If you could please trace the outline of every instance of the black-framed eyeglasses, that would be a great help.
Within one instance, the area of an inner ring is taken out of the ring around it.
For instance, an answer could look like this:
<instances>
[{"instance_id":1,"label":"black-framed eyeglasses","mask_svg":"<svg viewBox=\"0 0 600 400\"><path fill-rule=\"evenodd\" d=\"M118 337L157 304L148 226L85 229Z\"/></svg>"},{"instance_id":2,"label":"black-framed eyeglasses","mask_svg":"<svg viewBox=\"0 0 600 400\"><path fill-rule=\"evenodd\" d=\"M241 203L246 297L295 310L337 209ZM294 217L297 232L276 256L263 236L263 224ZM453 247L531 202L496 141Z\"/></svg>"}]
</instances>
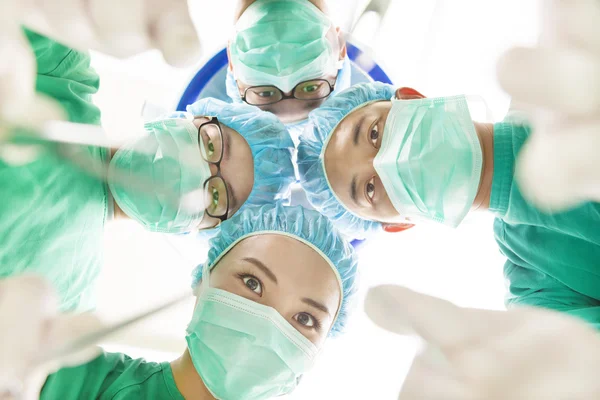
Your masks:
<instances>
[{"instance_id":1,"label":"black-framed eyeglasses","mask_svg":"<svg viewBox=\"0 0 600 400\"><path fill-rule=\"evenodd\" d=\"M220 165L223 157L223 134L217 117L210 117L210 120L200 125L198 129L198 141L200 153L205 161L216 166L217 170L216 174L206 179L203 184L204 194L208 204L205 210L206 214L223 222L228 219L229 205L229 195L227 185L221 174L221 169Z\"/></svg>"},{"instance_id":2,"label":"black-framed eyeglasses","mask_svg":"<svg viewBox=\"0 0 600 400\"><path fill-rule=\"evenodd\" d=\"M285 95L280 89L275 86L254 86L246 88L242 95L242 100L248 104L257 106L273 104L285 99L294 99L309 101L322 99L328 97L333 91L336 86L325 79L315 79L301 82L294 87L291 95Z\"/></svg>"}]
</instances>

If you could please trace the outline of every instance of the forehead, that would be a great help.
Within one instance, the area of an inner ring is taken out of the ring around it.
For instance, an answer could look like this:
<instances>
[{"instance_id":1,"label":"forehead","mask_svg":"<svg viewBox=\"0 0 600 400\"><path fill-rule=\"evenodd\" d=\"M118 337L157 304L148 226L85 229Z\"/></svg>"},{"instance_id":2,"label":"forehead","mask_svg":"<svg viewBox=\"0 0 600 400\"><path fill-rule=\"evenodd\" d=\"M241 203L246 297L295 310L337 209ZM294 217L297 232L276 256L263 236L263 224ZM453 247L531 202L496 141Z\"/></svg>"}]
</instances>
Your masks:
<instances>
[{"instance_id":1,"label":"forehead","mask_svg":"<svg viewBox=\"0 0 600 400\"><path fill-rule=\"evenodd\" d=\"M329 179L339 171L347 171L346 164L352 164L352 160L345 156L350 147L354 146L354 137L362 122L368 118L373 119L385 117L391 105L391 101L377 101L355 109L344 117L333 130L325 145L324 151L325 171Z\"/></svg>"},{"instance_id":2,"label":"forehead","mask_svg":"<svg viewBox=\"0 0 600 400\"><path fill-rule=\"evenodd\" d=\"M328 296L335 292L341 297L338 278L327 260L314 249L297 239L279 234L268 233L251 236L242 240L233 247L227 255L223 257L223 261L241 259L248 257L259 259L270 268L282 283L292 285L296 288L309 290L314 295Z\"/></svg>"},{"instance_id":3,"label":"forehead","mask_svg":"<svg viewBox=\"0 0 600 400\"><path fill-rule=\"evenodd\" d=\"M342 119L334 129L331 134L330 142L337 140L343 139L354 133L354 129L358 126L362 118L367 116L378 117L384 116L386 112L391 107L391 101L387 100L382 100L369 103L363 106L356 108Z\"/></svg>"}]
</instances>

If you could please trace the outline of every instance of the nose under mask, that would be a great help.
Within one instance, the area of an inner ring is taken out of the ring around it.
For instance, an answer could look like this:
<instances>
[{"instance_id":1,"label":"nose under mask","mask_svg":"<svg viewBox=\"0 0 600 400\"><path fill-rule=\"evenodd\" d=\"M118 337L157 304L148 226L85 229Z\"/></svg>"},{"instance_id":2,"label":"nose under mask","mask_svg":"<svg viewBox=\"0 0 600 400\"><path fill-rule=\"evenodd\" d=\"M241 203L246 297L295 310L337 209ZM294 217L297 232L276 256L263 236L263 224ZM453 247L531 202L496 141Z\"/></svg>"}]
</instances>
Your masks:
<instances>
[{"instance_id":1,"label":"nose under mask","mask_svg":"<svg viewBox=\"0 0 600 400\"><path fill-rule=\"evenodd\" d=\"M290 92L299 82L322 77L328 74L335 74L343 65L326 35L332 26L331 20L313 4L305 0L276 0L267 1L259 0L248 7L236 24L236 33L231 42L230 51L235 79L252 86L272 85L285 92Z\"/></svg>"},{"instance_id":2,"label":"nose under mask","mask_svg":"<svg viewBox=\"0 0 600 400\"><path fill-rule=\"evenodd\" d=\"M194 367L213 396L218 399L228 400L233 399L266 400L292 392L296 387L302 375L312 368L319 349L300 333L273 308L260 304L226 291L209 287L210 271L205 263L200 285L199 298L192 320L187 329L186 339Z\"/></svg>"},{"instance_id":3,"label":"nose under mask","mask_svg":"<svg viewBox=\"0 0 600 400\"><path fill-rule=\"evenodd\" d=\"M184 233L195 229L201 221L204 215L202 188L204 183L211 175L208 162L203 159L198 143L198 130L190 119L166 119L145 124L146 136L132 141L119 148L110 162L108 180L111 191L118 205L128 216L137 221L150 231L168 233ZM126 177L128 182L146 181L152 190L140 190L134 186L121 184L116 176ZM197 207L190 207L189 200L192 195L197 197Z\"/></svg>"},{"instance_id":4,"label":"nose under mask","mask_svg":"<svg viewBox=\"0 0 600 400\"><path fill-rule=\"evenodd\" d=\"M386 122L382 144L373 164L395 209L401 216L432 220L453 227L457 227L470 210L478 190L482 171L482 152L465 95L452 97L410 100L392 100L392 106Z\"/></svg>"}]
</instances>

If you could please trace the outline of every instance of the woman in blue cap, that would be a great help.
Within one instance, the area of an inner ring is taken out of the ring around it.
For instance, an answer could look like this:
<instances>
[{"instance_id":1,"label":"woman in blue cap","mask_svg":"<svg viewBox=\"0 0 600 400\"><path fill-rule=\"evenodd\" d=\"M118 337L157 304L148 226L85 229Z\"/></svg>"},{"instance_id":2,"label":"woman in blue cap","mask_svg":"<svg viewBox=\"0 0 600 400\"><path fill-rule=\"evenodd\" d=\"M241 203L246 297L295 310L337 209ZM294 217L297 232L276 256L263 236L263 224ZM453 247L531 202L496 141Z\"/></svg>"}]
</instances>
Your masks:
<instances>
[{"instance_id":1,"label":"woman in blue cap","mask_svg":"<svg viewBox=\"0 0 600 400\"><path fill-rule=\"evenodd\" d=\"M491 211L495 214L494 234L501 251L507 258L504 269L509 291L506 301L508 306L539 306L567 312L600 328L600 282L598 270L600 255L600 203L587 202L562 213L537 209L525 199L514 177L515 160L530 134L530 127L513 112L501 123L480 123L472 120L465 95L428 99L415 90L375 83L358 85L331 99L309 116L313 126L303 133L298 150L298 165L302 184L312 205L331 219L339 227L353 236L363 236L376 230L398 231L406 229L423 220L433 221L453 227L459 225L468 213L478 209Z\"/></svg>"},{"instance_id":2,"label":"woman in blue cap","mask_svg":"<svg viewBox=\"0 0 600 400\"><path fill-rule=\"evenodd\" d=\"M297 385L302 375L310 370L327 338L340 334L346 323L352 298L356 291L357 262L352 247L340 236L327 219L316 212L299 207L285 207L278 204L259 207L249 207L221 225L219 233L210 242L210 250L206 262L194 271L193 280L197 301L192 319L187 329L187 348L181 357L170 363L150 363L143 360L134 360L119 353L104 353L92 361L79 367L63 369L48 378L41 394L41 399L72 399L84 397L104 399L146 398L175 399L263 400L290 393Z\"/></svg>"},{"instance_id":3,"label":"woman in blue cap","mask_svg":"<svg viewBox=\"0 0 600 400\"><path fill-rule=\"evenodd\" d=\"M125 217L135 220L151 231L170 233L194 232L213 228L234 215L244 204L261 204L284 199L289 195L289 185L295 180L292 160L293 143L285 128L273 115L244 104L228 104L207 98L189 106L187 115L154 121L145 125L145 135L126 143L113 152L101 147L47 144L34 161L16 165L0 158L0 235L3 241L0 251L0 278L26 272L39 273L51 281L59 294L61 310L92 308L95 303L90 290L102 266L104 225L111 219ZM72 122L100 125L100 110L92 103L92 96L98 89L99 77L91 67L89 55L66 47L43 36L27 31L27 35L38 62L37 91L58 101ZM101 171L108 164L108 184L84 170ZM77 167L70 160L80 160Z\"/></svg>"}]
</instances>

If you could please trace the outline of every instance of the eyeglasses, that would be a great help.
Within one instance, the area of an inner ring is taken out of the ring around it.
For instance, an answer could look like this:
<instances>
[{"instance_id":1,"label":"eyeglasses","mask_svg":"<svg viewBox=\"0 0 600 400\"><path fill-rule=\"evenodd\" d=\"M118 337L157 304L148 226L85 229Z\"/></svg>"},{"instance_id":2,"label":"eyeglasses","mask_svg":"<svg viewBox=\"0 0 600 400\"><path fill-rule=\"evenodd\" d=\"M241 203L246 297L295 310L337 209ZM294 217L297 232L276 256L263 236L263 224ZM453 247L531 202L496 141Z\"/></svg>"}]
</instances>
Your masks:
<instances>
[{"instance_id":1,"label":"eyeglasses","mask_svg":"<svg viewBox=\"0 0 600 400\"><path fill-rule=\"evenodd\" d=\"M198 129L198 141L200 152L204 160L211 164L215 165L217 169L217 173L206 180L203 185L204 194L208 205L205 210L206 214L223 222L228 219L229 205L229 195L227 186L221 174L221 170L220 166L223 156L223 134L217 117L210 117L210 121L201 124Z\"/></svg>"},{"instance_id":2,"label":"eyeglasses","mask_svg":"<svg viewBox=\"0 0 600 400\"><path fill-rule=\"evenodd\" d=\"M278 88L274 86L254 86L246 88L242 96L242 100L248 104L253 105L268 105L273 104L285 99L289 99L293 98L306 101L323 99L329 96L334 89L335 85L324 79L315 79L301 82L293 88L291 95L286 95Z\"/></svg>"}]
</instances>

